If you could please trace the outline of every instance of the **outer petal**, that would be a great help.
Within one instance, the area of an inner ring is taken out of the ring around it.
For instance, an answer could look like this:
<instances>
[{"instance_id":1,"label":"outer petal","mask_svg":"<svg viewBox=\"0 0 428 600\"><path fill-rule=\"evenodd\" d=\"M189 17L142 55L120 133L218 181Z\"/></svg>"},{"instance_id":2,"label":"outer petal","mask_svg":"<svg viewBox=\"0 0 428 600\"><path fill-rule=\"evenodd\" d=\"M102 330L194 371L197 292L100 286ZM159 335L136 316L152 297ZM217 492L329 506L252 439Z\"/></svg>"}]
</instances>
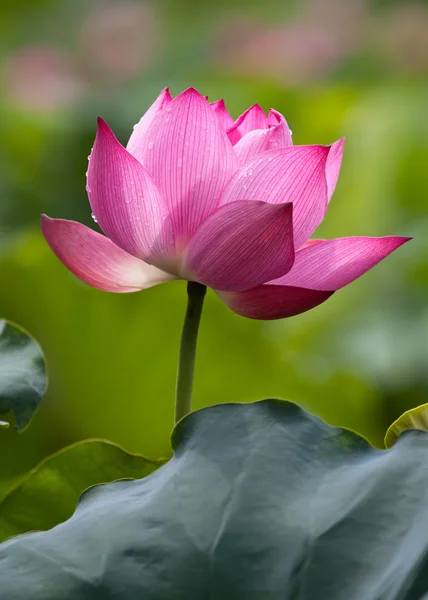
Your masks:
<instances>
[{"instance_id":1,"label":"outer petal","mask_svg":"<svg viewBox=\"0 0 428 600\"><path fill-rule=\"evenodd\" d=\"M134 155L138 155L140 144L152 122L159 112L163 110L168 105L172 98L168 88L164 88L161 92L156 100L146 112L135 127L127 145L127 150Z\"/></svg>"},{"instance_id":2,"label":"outer petal","mask_svg":"<svg viewBox=\"0 0 428 600\"><path fill-rule=\"evenodd\" d=\"M392 236L379 238L367 237L356 237L340 238L329 240L320 240L305 247L297 252L294 265L290 272L284 276L269 283L291 286L305 287L315 290L327 290L334 291L347 285L365 273L403 244L412 238Z\"/></svg>"},{"instance_id":3,"label":"outer petal","mask_svg":"<svg viewBox=\"0 0 428 600\"><path fill-rule=\"evenodd\" d=\"M159 186L166 202L174 224L175 233L180 247L184 247L199 225L217 208L221 193L226 183L237 168L237 159L224 131L220 128L216 115L204 98L195 89L188 89L173 100L153 121L139 147L136 156L144 164Z\"/></svg>"},{"instance_id":4,"label":"outer petal","mask_svg":"<svg viewBox=\"0 0 428 600\"><path fill-rule=\"evenodd\" d=\"M343 155L344 144L345 140L342 138L330 146L330 150L328 156L326 164L326 176L328 192L328 200L330 201L336 187L337 182L341 166Z\"/></svg>"},{"instance_id":5,"label":"outer petal","mask_svg":"<svg viewBox=\"0 0 428 600\"><path fill-rule=\"evenodd\" d=\"M236 143L234 147L240 166L250 163L256 157L260 154L266 151L287 146L292 145L289 129L286 123L281 123L267 129L259 129L251 131L246 134Z\"/></svg>"},{"instance_id":6,"label":"outer petal","mask_svg":"<svg viewBox=\"0 0 428 600\"><path fill-rule=\"evenodd\" d=\"M223 98L214 102L211 102L210 105L214 111L219 121L220 125L225 131L229 129L233 124L234 120L227 110Z\"/></svg>"},{"instance_id":7,"label":"outer petal","mask_svg":"<svg viewBox=\"0 0 428 600\"><path fill-rule=\"evenodd\" d=\"M229 139L234 146L246 133L255 129L266 129L268 126L268 118L261 107L259 105L255 104L240 115L233 125L229 128L227 132Z\"/></svg>"},{"instance_id":8,"label":"outer petal","mask_svg":"<svg viewBox=\"0 0 428 600\"><path fill-rule=\"evenodd\" d=\"M324 146L290 146L266 152L238 171L232 178L222 194L222 204L241 199L256 199L275 204L285 202L293 202L294 239L295 247L300 247L310 236L323 219L327 205L327 187L325 171L326 162L330 149Z\"/></svg>"},{"instance_id":9,"label":"outer petal","mask_svg":"<svg viewBox=\"0 0 428 600\"><path fill-rule=\"evenodd\" d=\"M77 222L58 219L52 219L43 214L41 221L42 231L50 247L56 255L70 271L80 279L91 286L104 291L123 293L138 291L174 279L174 277L132 256L117 246L108 238Z\"/></svg>"},{"instance_id":10,"label":"outer petal","mask_svg":"<svg viewBox=\"0 0 428 600\"><path fill-rule=\"evenodd\" d=\"M168 215L167 208L156 185L148 172L117 140L112 132L103 120L99 119L99 126L93 150L90 158L87 179L87 190L93 212L101 228L112 241L126 251L149 262L159 263L174 254L174 234Z\"/></svg>"},{"instance_id":11,"label":"outer petal","mask_svg":"<svg viewBox=\"0 0 428 600\"><path fill-rule=\"evenodd\" d=\"M279 319L294 316L309 310L317 306L329 298L333 292L318 291L295 287L265 284L248 290L240 292L216 292L219 296L228 307L236 313L244 317L261 320L268 320Z\"/></svg>"},{"instance_id":12,"label":"outer petal","mask_svg":"<svg viewBox=\"0 0 428 600\"><path fill-rule=\"evenodd\" d=\"M247 289L270 280L273 273L285 273L289 271L294 261L294 252L292 228L292 204L275 205L253 201L238 201L221 207L203 223L191 240L185 252L183 266L186 279L194 279L218 290L235 291Z\"/></svg>"}]
</instances>

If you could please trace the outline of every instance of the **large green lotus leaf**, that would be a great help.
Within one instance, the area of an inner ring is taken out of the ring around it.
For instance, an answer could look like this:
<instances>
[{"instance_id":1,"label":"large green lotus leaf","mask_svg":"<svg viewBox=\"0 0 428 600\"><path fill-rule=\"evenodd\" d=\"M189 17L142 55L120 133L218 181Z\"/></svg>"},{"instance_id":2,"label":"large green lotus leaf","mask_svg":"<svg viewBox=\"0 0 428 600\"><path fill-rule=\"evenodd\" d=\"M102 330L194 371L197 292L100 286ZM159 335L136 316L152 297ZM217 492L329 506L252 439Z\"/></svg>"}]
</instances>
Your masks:
<instances>
[{"instance_id":1,"label":"large green lotus leaf","mask_svg":"<svg viewBox=\"0 0 428 600\"><path fill-rule=\"evenodd\" d=\"M121 479L135 479L145 477L161 465L165 461L153 461L137 455L130 454L115 444L102 440L88 440L71 445L45 460L18 483L0 503L0 540L22 533L34 530L47 530L64 521L72 515L80 496L88 487Z\"/></svg>"},{"instance_id":2,"label":"large green lotus leaf","mask_svg":"<svg viewBox=\"0 0 428 600\"><path fill-rule=\"evenodd\" d=\"M35 340L19 327L0 318L0 414L12 412L14 416L16 429L20 431L29 423L46 389L47 381L43 356L41 349Z\"/></svg>"},{"instance_id":3,"label":"large green lotus leaf","mask_svg":"<svg viewBox=\"0 0 428 600\"><path fill-rule=\"evenodd\" d=\"M145 479L96 487L85 494L72 518L48 532L32 533L9 540L0 546L0 589L7 600L142 600L199 600L203 599L220 600L422 600L428 592L428 479L426 475L428 436L421 432L406 432L390 450L377 451L356 435L327 425L292 404L273 400L250 404L219 405L191 414L178 424L172 437L175 454L172 460Z\"/></svg>"}]
</instances>

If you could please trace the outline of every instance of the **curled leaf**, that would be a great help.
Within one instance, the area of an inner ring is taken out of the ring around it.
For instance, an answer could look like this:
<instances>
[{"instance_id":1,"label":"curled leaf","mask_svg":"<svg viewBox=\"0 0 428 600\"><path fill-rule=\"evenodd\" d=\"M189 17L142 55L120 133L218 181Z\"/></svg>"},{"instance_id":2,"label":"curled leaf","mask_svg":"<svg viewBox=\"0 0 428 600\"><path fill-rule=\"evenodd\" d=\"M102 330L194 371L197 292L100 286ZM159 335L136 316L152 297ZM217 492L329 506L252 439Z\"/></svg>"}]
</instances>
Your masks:
<instances>
[{"instance_id":1,"label":"curled leaf","mask_svg":"<svg viewBox=\"0 0 428 600\"><path fill-rule=\"evenodd\" d=\"M389 448L393 446L399 437L404 431L413 430L428 432L428 403L411 409L405 412L395 421L389 427L385 436L385 447Z\"/></svg>"}]
</instances>

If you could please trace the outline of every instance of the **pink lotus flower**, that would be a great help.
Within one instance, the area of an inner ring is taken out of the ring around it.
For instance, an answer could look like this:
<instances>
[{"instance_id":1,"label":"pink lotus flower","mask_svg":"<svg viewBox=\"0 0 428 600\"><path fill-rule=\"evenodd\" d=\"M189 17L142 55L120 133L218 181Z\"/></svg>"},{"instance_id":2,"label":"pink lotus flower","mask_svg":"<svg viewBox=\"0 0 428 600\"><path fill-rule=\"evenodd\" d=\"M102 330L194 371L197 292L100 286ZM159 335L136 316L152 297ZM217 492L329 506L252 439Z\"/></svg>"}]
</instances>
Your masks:
<instances>
[{"instance_id":1,"label":"pink lotus flower","mask_svg":"<svg viewBox=\"0 0 428 600\"><path fill-rule=\"evenodd\" d=\"M343 139L331 145L293 146L290 131L283 116L273 109L267 117L257 104L233 121L222 100L210 103L194 89L188 89L173 100L165 88L135 128L125 150L101 118L87 173L87 190L93 214L105 236L77 222L42 217L42 230L47 241L60 260L80 279L98 289L120 293L137 291L174 279L196 281L212 288L235 313L255 319L274 319L292 316L317 306L339 289L359 277L409 239L402 237L356 237L327 240L308 240L324 217L338 178L343 150Z\"/></svg>"}]
</instances>

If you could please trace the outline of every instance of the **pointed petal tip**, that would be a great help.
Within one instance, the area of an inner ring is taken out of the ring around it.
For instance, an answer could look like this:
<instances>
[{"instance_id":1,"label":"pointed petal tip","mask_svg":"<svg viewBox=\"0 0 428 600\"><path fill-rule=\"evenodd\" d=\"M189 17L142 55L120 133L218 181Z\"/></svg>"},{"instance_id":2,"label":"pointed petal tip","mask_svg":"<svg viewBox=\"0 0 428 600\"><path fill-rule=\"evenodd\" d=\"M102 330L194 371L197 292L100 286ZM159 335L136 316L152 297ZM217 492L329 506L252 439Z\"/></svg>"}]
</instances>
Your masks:
<instances>
[{"instance_id":1,"label":"pointed petal tip","mask_svg":"<svg viewBox=\"0 0 428 600\"><path fill-rule=\"evenodd\" d=\"M43 213L40 217L40 223L41 229L43 234L45 234L45 231L51 227L58 219L54 219Z\"/></svg>"},{"instance_id":2,"label":"pointed petal tip","mask_svg":"<svg viewBox=\"0 0 428 600\"><path fill-rule=\"evenodd\" d=\"M261 104L256 103L255 104L251 106L248 110L255 110L264 114L265 114L263 108L259 105Z\"/></svg>"},{"instance_id":3,"label":"pointed petal tip","mask_svg":"<svg viewBox=\"0 0 428 600\"><path fill-rule=\"evenodd\" d=\"M100 116L98 116L97 119L97 124L100 129L104 129L109 127L108 126L105 120Z\"/></svg>"},{"instance_id":4,"label":"pointed petal tip","mask_svg":"<svg viewBox=\"0 0 428 600\"><path fill-rule=\"evenodd\" d=\"M267 117L263 109L260 105L256 103L244 111L234 122L227 130L226 133L231 133L235 130L247 119L251 118L251 116L255 116L255 118L259 117L264 121L266 120L265 126L267 123ZM250 129L257 128L262 128L260 123L256 126Z\"/></svg>"},{"instance_id":5,"label":"pointed petal tip","mask_svg":"<svg viewBox=\"0 0 428 600\"><path fill-rule=\"evenodd\" d=\"M213 106L223 109L227 109L226 108L225 100L222 98L218 99L218 100L210 102L210 105Z\"/></svg>"},{"instance_id":6,"label":"pointed petal tip","mask_svg":"<svg viewBox=\"0 0 428 600\"><path fill-rule=\"evenodd\" d=\"M410 236L388 236L388 237L384 239L390 239L392 248L391 252L399 248L410 241L414 238Z\"/></svg>"},{"instance_id":7,"label":"pointed petal tip","mask_svg":"<svg viewBox=\"0 0 428 600\"><path fill-rule=\"evenodd\" d=\"M97 119L97 137L100 138L98 137L110 136L116 139L116 137L112 130L107 123L102 117L98 116Z\"/></svg>"},{"instance_id":8,"label":"pointed petal tip","mask_svg":"<svg viewBox=\"0 0 428 600\"><path fill-rule=\"evenodd\" d=\"M408 242L413 239L413 237L407 236L383 236L385 237L373 238L366 238L370 240L373 239L381 240L385 247L389 247L391 252L397 249Z\"/></svg>"},{"instance_id":9,"label":"pointed petal tip","mask_svg":"<svg viewBox=\"0 0 428 600\"><path fill-rule=\"evenodd\" d=\"M330 150L329 151L333 148L338 148L342 149L344 146L346 139L346 138L344 135L343 137L339 139L331 144L330 144L326 147Z\"/></svg>"},{"instance_id":10,"label":"pointed petal tip","mask_svg":"<svg viewBox=\"0 0 428 600\"><path fill-rule=\"evenodd\" d=\"M189 96L197 97L201 99L205 102L207 101L205 96L204 96L194 87L192 86L187 88L176 97L179 98L185 98Z\"/></svg>"},{"instance_id":11,"label":"pointed petal tip","mask_svg":"<svg viewBox=\"0 0 428 600\"><path fill-rule=\"evenodd\" d=\"M49 243L49 240L50 234L54 234L57 229L61 228L62 225L66 225L71 222L72 223L76 223L73 221L69 221L65 219L57 218L52 218L45 214L40 215L40 224L42 233Z\"/></svg>"},{"instance_id":12,"label":"pointed petal tip","mask_svg":"<svg viewBox=\"0 0 428 600\"><path fill-rule=\"evenodd\" d=\"M268 124L270 127L277 126L281 124L284 124L288 126L285 118L280 112L273 108L269 108L268 113Z\"/></svg>"}]
</instances>

